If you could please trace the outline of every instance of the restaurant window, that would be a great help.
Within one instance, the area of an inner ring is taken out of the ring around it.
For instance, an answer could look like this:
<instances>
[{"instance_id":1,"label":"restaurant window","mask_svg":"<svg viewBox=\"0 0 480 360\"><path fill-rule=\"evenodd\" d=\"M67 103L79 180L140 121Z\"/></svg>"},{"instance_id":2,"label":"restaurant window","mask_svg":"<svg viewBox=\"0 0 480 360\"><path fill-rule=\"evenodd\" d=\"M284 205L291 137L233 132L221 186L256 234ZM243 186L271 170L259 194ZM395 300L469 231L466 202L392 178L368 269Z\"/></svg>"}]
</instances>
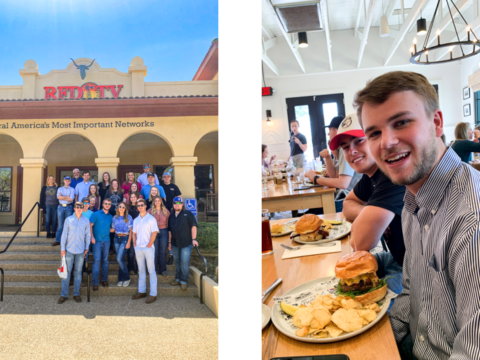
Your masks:
<instances>
[{"instance_id":1,"label":"restaurant window","mask_svg":"<svg viewBox=\"0 0 480 360\"><path fill-rule=\"evenodd\" d=\"M11 206L12 184L12 167L1 167L0 170L0 212L11 212Z\"/></svg>"},{"instance_id":2,"label":"restaurant window","mask_svg":"<svg viewBox=\"0 0 480 360\"><path fill-rule=\"evenodd\" d=\"M197 211L202 212L206 203L207 194L211 194L215 193L214 174L214 165L195 165L194 168L195 194L195 196L198 202Z\"/></svg>"}]
</instances>

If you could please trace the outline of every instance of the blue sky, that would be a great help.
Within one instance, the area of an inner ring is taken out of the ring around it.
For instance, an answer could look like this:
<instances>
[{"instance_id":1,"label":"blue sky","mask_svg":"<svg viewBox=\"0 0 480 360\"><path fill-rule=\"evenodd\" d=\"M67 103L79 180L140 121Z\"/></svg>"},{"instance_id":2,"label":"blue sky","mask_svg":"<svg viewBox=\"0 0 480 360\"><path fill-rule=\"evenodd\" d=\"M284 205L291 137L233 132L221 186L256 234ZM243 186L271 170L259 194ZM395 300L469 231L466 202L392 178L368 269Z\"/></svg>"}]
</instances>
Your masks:
<instances>
[{"instance_id":1,"label":"blue sky","mask_svg":"<svg viewBox=\"0 0 480 360\"><path fill-rule=\"evenodd\" d=\"M131 60L134 56L141 56L148 67L146 81L188 81L192 79L205 56L213 39L218 37L218 0L0 0L0 85L22 85L23 81L19 73L26 60L35 60L42 75L54 69L65 69L71 60L82 57L96 58L99 65L104 68L114 68L126 73Z\"/></svg>"}]
</instances>

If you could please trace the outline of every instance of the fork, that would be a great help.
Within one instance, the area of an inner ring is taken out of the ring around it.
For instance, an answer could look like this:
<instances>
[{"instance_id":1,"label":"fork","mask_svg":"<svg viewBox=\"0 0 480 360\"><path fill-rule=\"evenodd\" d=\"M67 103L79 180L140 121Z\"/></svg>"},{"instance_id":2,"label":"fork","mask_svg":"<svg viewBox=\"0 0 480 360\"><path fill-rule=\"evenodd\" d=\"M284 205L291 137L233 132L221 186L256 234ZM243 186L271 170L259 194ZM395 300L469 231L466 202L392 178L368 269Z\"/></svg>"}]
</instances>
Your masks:
<instances>
[{"instance_id":1,"label":"fork","mask_svg":"<svg viewBox=\"0 0 480 360\"><path fill-rule=\"evenodd\" d=\"M298 249L302 248L307 245L304 245L293 247L283 244L280 245L286 249L293 251L300 250ZM311 245L320 246L333 246L336 244L333 242L325 242L327 243L313 244Z\"/></svg>"}]
</instances>

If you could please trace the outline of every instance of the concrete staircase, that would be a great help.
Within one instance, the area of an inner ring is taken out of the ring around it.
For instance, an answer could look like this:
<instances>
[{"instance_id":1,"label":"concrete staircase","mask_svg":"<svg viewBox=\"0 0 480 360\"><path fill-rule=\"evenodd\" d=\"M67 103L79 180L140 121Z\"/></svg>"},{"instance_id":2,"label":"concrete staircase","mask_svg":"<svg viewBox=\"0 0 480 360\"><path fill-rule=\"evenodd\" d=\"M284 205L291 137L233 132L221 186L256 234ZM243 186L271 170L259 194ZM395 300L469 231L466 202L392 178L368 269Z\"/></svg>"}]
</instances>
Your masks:
<instances>
[{"instance_id":1,"label":"concrete staircase","mask_svg":"<svg viewBox=\"0 0 480 360\"><path fill-rule=\"evenodd\" d=\"M52 239L30 237L21 239L17 237L10 246L6 253L0 255L0 266L5 272L4 295L60 295L61 287L61 281L57 273L61 258L60 253L60 246L51 247ZM98 291L90 291L91 297L100 296L130 296L136 293L138 286L138 275L131 275L131 284L127 287L117 287L119 266L116 260L116 255L109 255L109 273L108 277L109 287L104 289L100 283ZM198 297L198 290L190 276L187 291L182 291L179 286L173 286L169 283L175 279L175 265L167 265L167 276L157 275L157 296L177 296ZM0 237L0 251L10 242L11 237ZM87 295L87 285L81 287L81 295ZM89 255L89 268L92 268L93 256ZM147 272L147 294L149 291L149 281ZM70 297L74 289L70 289ZM86 274L83 279L86 284Z\"/></svg>"}]
</instances>

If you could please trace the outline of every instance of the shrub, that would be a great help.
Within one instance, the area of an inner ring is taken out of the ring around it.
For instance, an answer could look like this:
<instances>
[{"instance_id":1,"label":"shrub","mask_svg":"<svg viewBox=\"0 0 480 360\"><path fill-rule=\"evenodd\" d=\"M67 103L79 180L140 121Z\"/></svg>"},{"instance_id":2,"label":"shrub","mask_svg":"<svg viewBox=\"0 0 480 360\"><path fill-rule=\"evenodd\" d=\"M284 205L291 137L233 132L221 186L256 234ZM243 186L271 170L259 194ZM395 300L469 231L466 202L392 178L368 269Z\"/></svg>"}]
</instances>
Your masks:
<instances>
[{"instance_id":1,"label":"shrub","mask_svg":"<svg viewBox=\"0 0 480 360\"><path fill-rule=\"evenodd\" d=\"M218 223L197 222L197 239L199 246L200 251L209 251L218 250Z\"/></svg>"}]
</instances>

